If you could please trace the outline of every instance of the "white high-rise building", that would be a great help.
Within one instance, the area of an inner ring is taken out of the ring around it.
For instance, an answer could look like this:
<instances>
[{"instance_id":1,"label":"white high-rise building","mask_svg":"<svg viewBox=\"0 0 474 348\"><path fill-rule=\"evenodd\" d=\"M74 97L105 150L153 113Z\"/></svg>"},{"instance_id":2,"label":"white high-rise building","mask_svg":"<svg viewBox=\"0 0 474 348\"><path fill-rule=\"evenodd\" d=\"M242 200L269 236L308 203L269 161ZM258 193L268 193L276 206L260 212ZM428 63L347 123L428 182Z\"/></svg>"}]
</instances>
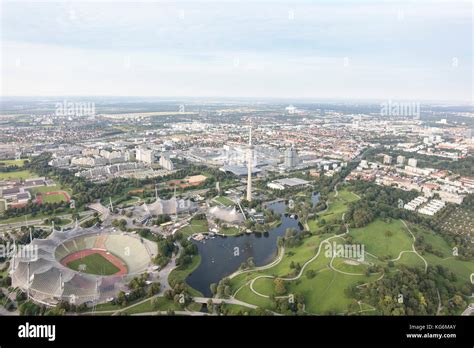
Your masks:
<instances>
[{"instance_id":1,"label":"white high-rise building","mask_svg":"<svg viewBox=\"0 0 474 348\"><path fill-rule=\"evenodd\" d=\"M249 141L247 157L248 178L247 179L247 193L246 197L248 201L252 201L252 172L253 152L254 148L252 144L252 126L250 126L249 135Z\"/></svg>"},{"instance_id":2,"label":"white high-rise building","mask_svg":"<svg viewBox=\"0 0 474 348\"><path fill-rule=\"evenodd\" d=\"M413 167L415 167L416 169L417 165L417 160L414 158L410 158L408 161L408 166Z\"/></svg>"},{"instance_id":3,"label":"white high-rise building","mask_svg":"<svg viewBox=\"0 0 474 348\"><path fill-rule=\"evenodd\" d=\"M153 150L143 148L139 147L136 151L136 157L137 161L140 161L149 164L151 164L155 162L155 154Z\"/></svg>"},{"instance_id":4,"label":"white high-rise building","mask_svg":"<svg viewBox=\"0 0 474 348\"><path fill-rule=\"evenodd\" d=\"M297 153L295 148L293 147L292 147L285 150L284 166L288 168L292 168L296 166L297 162Z\"/></svg>"},{"instance_id":5,"label":"white high-rise building","mask_svg":"<svg viewBox=\"0 0 474 348\"><path fill-rule=\"evenodd\" d=\"M159 161L160 166L165 169L170 171L174 170L174 165L173 163L167 155L163 154L162 154Z\"/></svg>"},{"instance_id":6,"label":"white high-rise building","mask_svg":"<svg viewBox=\"0 0 474 348\"><path fill-rule=\"evenodd\" d=\"M385 164L389 164L389 166L392 162L392 156L388 155L384 155L383 162Z\"/></svg>"}]
</instances>

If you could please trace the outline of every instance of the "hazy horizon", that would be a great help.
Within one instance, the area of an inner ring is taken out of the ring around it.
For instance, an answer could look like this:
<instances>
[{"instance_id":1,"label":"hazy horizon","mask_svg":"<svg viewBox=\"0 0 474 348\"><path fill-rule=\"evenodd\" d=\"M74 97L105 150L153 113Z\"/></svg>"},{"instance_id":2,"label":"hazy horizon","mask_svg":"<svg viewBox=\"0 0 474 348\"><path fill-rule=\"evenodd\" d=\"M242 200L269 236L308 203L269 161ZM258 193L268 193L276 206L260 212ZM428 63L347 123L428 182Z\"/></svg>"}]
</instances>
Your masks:
<instances>
[{"instance_id":1,"label":"hazy horizon","mask_svg":"<svg viewBox=\"0 0 474 348\"><path fill-rule=\"evenodd\" d=\"M472 103L472 3L468 1L440 2L436 1L412 2L339 1L291 2L280 1L256 2L209 2L187 3L147 2L131 3L120 1L93 3L86 1L67 3L60 1L40 3L6 1L1 4L2 14L2 84L1 96L64 97L83 96L122 97L282 99L287 100L354 100L358 101L401 100Z\"/></svg>"}]
</instances>

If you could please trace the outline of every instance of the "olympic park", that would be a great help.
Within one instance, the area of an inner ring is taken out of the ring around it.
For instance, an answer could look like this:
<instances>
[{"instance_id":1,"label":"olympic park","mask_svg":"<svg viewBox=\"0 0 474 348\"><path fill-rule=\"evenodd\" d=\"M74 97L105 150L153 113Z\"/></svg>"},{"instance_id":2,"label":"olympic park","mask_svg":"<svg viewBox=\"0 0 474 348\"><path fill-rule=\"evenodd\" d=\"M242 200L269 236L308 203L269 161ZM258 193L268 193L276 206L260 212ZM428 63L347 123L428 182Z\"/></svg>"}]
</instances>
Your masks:
<instances>
[{"instance_id":1,"label":"olympic park","mask_svg":"<svg viewBox=\"0 0 474 348\"><path fill-rule=\"evenodd\" d=\"M33 239L29 245L29 249L36 252L24 253L13 258L10 272L12 280L12 286L18 288L27 293L30 299L46 305L53 306L62 301L66 301L76 304L105 302L117 295L120 290L126 291L128 282L133 278L143 273L153 271L152 259L157 255L157 248L156 244L135 234L115 231L113 227L103 228L96 227L84 228L78 226L68 231L54 231L45 239Z\"/></svg>"}]
</instances>

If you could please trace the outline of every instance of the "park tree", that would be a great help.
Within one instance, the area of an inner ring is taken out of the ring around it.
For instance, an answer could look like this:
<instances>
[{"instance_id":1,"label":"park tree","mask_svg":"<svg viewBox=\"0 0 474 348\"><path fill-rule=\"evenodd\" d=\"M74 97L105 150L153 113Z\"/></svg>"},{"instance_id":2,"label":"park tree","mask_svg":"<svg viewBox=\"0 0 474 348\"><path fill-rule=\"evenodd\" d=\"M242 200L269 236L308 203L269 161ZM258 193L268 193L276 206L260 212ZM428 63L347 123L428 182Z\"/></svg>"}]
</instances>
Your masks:
<instances>
[{"instance_id":1,"label":"park tree","mask_svg":"<svg viewBox=\"0 0 474 348\"><path fill-rule=\"evenodd\" d=\"M275 292L279 295L281 295L285 294L287 290L284 282L283 279L279 278L275 278L274 283L275 288Z\"/></svg>"},{"instance_id":2,"label":"park tree","mask_svg":"<svg viewBox=\"0 0 474 348\"><path fill-rule=\"evenodd\" d=\"M210 285L210 289L213 295L216 295L217 293L217 284L215 283L213 283Z\"/></svg>"}]
</instances>

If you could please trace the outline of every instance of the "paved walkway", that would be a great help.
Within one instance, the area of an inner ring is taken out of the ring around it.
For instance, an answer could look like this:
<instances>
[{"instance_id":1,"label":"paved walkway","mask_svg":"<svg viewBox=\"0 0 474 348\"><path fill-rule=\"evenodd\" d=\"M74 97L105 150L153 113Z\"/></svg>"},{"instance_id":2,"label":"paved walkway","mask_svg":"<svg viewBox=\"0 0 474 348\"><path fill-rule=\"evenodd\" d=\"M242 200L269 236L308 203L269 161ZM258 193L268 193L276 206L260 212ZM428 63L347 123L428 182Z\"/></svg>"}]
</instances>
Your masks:
<instances>
[{"instance_id":1,"label":"paved walkway","mask_svg":"<svg viewBox=\"0 0 474 348\"><path fill-rule=\"evenodd\" d=\"M412 247L412 251L409 251L414 253L421 258L425 265L425 272L427 271L428 265L427 261L419 254L415 248L415 245L416 239L414 235L404 220L400 219L408 231L411 235L413 239ZM402 251L398 257L397 259L393 259L392 261L394 261L399 260L402 254L403 253L408 251L403 251Z\"/></svg>"}]
</instances>

